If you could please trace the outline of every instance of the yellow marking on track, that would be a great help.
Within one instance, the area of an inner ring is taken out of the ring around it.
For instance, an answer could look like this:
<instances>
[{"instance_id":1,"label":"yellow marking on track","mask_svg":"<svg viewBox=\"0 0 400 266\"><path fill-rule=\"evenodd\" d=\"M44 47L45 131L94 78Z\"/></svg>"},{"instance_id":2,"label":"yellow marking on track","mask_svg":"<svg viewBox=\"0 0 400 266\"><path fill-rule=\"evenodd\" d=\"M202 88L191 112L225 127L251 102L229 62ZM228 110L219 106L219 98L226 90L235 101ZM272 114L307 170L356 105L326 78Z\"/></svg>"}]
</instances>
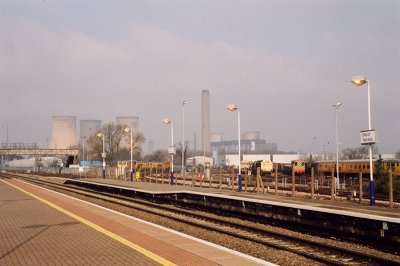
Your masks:
<instances>
[{"instance_id":1,"label":"yellow marking on track","mask_svg":"<svg viewBox=\"0 0 400 266\"><path fill-rule=\"evenodd\" d=\"M42 202L63 213L83 223L104 234L125 245L135 250L162 265L174 266L175 264L146 249L141 247L138 245L133 243L128 240L97 225L81 217L62 208L44 199L37 196L3 180L0 180L10 186L15 188L32 197Z\"/></svg>"}]
</instances>

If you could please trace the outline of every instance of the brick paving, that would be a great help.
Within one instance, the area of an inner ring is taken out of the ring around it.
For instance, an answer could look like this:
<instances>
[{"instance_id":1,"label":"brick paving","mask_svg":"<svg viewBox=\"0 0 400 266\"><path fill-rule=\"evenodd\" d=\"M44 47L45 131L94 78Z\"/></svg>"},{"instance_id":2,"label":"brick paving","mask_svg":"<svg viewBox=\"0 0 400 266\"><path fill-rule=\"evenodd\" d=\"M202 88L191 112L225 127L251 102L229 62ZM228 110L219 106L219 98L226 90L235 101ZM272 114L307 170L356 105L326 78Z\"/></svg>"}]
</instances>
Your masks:
<instances>
[{"instance_id":1,"label":"brick paving","mask_svg":"<svg viewBox=\"0 0 400 266\"><path fill-rule=\"evenodd\" d=\"M0 265L111 265L156 265L157 263L141 254L82 223L1 182L0 183L0 217L6 216L6 222L0 225L0 236L2 241L0 245ZM7 180L7 182L23 189L62 208L154 253L171 262L180 265L260 265L259 261L255 261L239 254L234 254L175 234L164 230L109 211L77 200L35 187L17 180ZM3 238L12 240L5 240L3 246Z\"/></svg>"},{"instance_id":2,"label":"brick paving","mask_svg":"<svg viewBox=\"0 0 400 266\"><path fill-rule=\"evenodd\" d=\"M19 191L5 184L0 181L0 265L160 265L154 261L124 245L78 221Z\"/></svg>"}]
</instances>

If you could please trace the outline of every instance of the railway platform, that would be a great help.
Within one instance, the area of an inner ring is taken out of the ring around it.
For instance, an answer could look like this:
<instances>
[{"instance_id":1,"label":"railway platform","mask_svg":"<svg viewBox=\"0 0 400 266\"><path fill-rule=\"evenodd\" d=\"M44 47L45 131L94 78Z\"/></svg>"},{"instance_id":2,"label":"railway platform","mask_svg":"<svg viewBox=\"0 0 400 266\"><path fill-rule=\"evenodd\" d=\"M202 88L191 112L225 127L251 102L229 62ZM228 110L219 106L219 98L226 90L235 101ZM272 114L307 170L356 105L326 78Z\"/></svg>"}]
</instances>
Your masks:
<instances>
[{"instance_id":1,"label":"railway platform","mask_svg":"<svg viewBox=\"0 0 400 266\"><path fill-rule=\"evenodd\" d=\"M0 265L271 265L270 263L187 236L119 213L29 184L16 179L0 179ZM145 185L138 183L131 183L132 187Z\"/></svg>"},{"instance_id":2,"label":"railway platform","mask_svg":"<svg viewBox=\"0 0 400 266\"><path fill-rule=\"evenodd\" d=\"M244 192L238 192L226 189L221 190L213 188L208 188L206 184L202 187L186 185L187 186L177 185L171 185L167 183L154 183L108 179L96 178L94 179L84 179L76 180L76 182L86 182L97 183L114 186L121 186L131 188L135 190L150 193L157 193L161 194L172 193L183 193L187 192L203 194L210 194L217 195L221 197L229 197L242 198L245 200L258 200L271 203L272 204L289 204L300 205L306 208L319 208L334 211L343 211L345 212L369 216L385 217L398 219L400 223L400 204L395 202L395 208L389 208L385 206L369 206L367 200L365 200L365 204L360 204L357 200L350 201L345 198L338 198L334 200L330 200L329 198L317 195L315 200L309 199L309 194L297 192L295 197L291 197L291 191L281 191L276 195L268 192L264 193Z\"/></svg>"},{"instance_id":3,"label":"railway platform","mask_svg":"<svg viewBox=\"0 0 400 266\"><path fill-rule=\"evenodd\" d=\"M325 198L317 199L311 199L305 194L296 193L296 197L277 195L273 193L236 192L231 190L223 190L203 187L170 185L166 184L106 179L68 179L66 183L101 191L118 194L122 193L127 196L140 197L150 200L156 200L161 203L166 202L188 207L193 206L209 211L223 213L240 217L251 217L263 223L267 222L287 228L309 230L332 233L350 238L362 239L365 243L373 243L388 247L399 244L400 238L400 207L391 208L382 206L373 206L343 199L330 200Z\"/></svg>"}]
</instances>

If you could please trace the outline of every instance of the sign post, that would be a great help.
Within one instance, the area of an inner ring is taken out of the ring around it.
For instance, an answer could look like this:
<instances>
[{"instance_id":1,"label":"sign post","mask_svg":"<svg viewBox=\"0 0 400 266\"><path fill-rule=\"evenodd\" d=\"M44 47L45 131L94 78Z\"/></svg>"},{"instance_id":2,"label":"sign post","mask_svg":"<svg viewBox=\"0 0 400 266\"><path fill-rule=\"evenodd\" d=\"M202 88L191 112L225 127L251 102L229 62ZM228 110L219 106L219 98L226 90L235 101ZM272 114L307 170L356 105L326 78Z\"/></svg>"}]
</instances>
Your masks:
<instances>
[{"instance_id":1,"label":"sign post","mask_svg":"<svg viewBox=\"0 0 400 266\"><path fill-rule=\"evenodd\" d=\"M373 177L373 173L372 154L372 145L378 143L379 136L378 132L374 129L368 129L370 130L365 130L360 132L360 137L361 145L369 145L369 150L370 170L370 206L375 206L375 189Z\"/></svg>"},{"instance_id":2,"label":"sign post","mask_svg":"<svg viewBox=\"0 0 400 266\"><path fill-rule=\"evenodd\" d=\"M374 129L370 130L368 130L360 131L360 137L361 145L371 145L377 143L378 143L379 136L378 131L377 131Z\"/></svg>"}]
</instances>

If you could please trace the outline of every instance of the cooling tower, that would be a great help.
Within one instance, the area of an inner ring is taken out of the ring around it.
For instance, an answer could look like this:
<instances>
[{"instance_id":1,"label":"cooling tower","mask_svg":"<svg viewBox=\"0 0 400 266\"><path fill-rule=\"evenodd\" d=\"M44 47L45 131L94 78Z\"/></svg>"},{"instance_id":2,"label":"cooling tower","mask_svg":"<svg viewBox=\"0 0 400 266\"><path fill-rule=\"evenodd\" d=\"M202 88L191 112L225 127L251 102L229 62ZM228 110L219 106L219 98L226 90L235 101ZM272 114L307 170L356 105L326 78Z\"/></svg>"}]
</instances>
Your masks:
<instances>
[{"instance_id":1,"label":"cooling tower","mask_svg":"<svg viewBox=\"0 0 400 266\"><path fill-rule=\"evenodd\" d=\"M207 90L203 90L202 93L202 142L204 151L207 156L210 152L210 98L209 91Z\"/></svg>"},{"instance_id":2,"label":"cooling tower","mask_svg":"<svg viewBox=\"0 0 400 266\"><path fill-rule=\"evenodd\" d=\"M101 131L101 120L80 120L80 137L79 142L81 143L85 142L86 145L86 143L90 136L91 136Z\"/></svg>"},{"instance_id":3,"label":"cooling tower","mask_svg":"<svg viewBox=\"0 0 400 266\"><path fill-rule=\"evenodd\" d=\"M211 133L210 136L210 141L211 143L220 142L222 141L222 138L223 134L221 133Z\"/></svg>"},{"instance_id":4,"label":"cooling tower","mask_svg":"<svg viewBox=\"0 0 400 266\"><path fill-rule=\"evenodd\" d=\"M242 139L245 140L258 140L259 138L259 132L257 131L247 131L249 132L244 132L242 135Z\"/></svg>"},{"instance_id":5,"label":"cooling tower","mask_svg":"<svg viewBox=\"0 0 400 266\"><path fill-rule=\"evenodd\" d=\"M116 117L116 124L120 124L125 125L131 129L132 129L135 134L136 132L137 134L138 130L139 117L131 116L127 117Z\"/></svg>"},{"instance_id":6,"label":"cooling tower","mask_svg":"<svg viewBox=\"0 0 400 266\"><path fill-rule=\"evenodd\" d=\"M49 149L66 149L77 146L76 129L76 116L52 116L52 132Z\"/></svg>"},{"instance_id":7,"label":"cooling tower","mask_svg":"<svg viewBox=\"0 0 400 266\"><path fill-rule=\"evenodd\" d=\"M131 117L116 117L116 124L120 124L126 126L131 129L133 133L138 133L138 129L139 117L129 116ZM129 148L130 147L130 143L126 142L122 142L121 145L121 147L125 148Z\"/></svg>"}]
</instances>

